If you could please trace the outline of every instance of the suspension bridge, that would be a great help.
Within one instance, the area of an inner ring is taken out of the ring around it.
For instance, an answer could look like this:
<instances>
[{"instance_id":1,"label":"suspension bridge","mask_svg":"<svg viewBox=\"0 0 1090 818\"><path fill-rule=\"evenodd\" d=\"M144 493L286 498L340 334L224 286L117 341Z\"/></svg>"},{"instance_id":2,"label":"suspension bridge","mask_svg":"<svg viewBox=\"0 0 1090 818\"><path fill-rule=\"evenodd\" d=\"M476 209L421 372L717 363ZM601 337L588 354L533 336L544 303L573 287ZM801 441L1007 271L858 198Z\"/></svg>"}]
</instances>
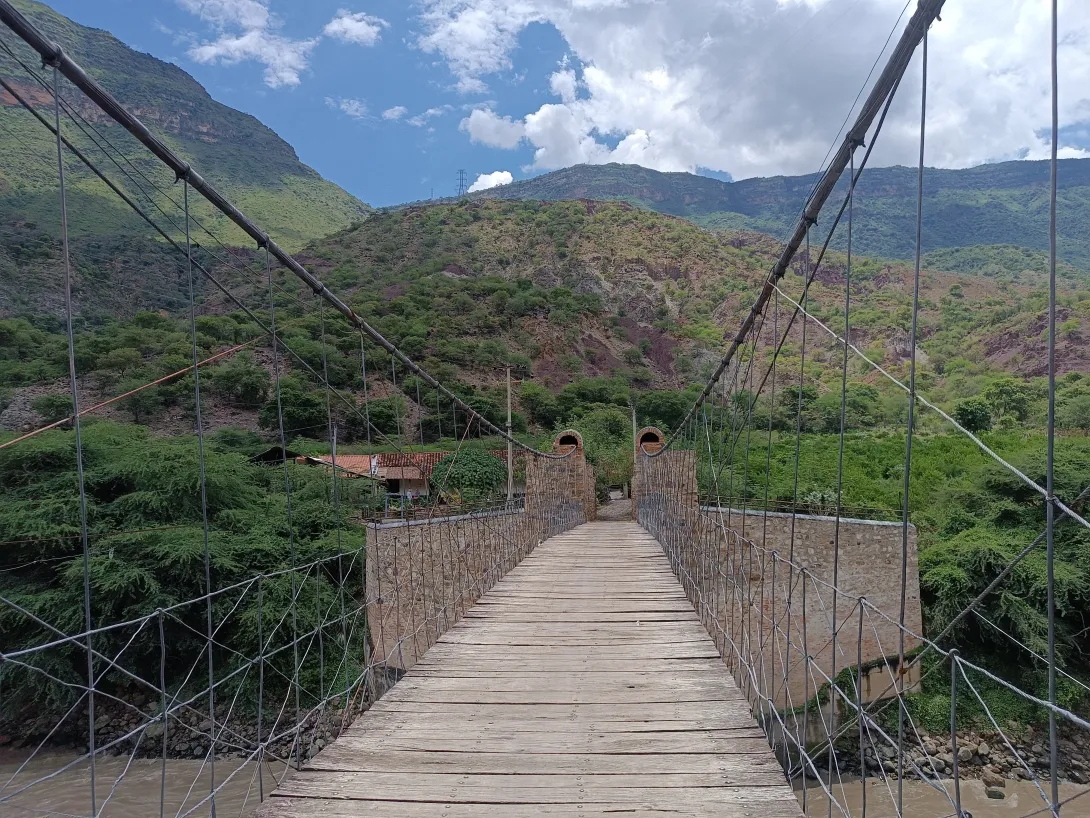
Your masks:
<instances>
[{"instance_id":1,"label":"suspension bridge","mask_svg":"<svg viewBox=\"0 0 1090 818\"><path fill-rule=\"evenodd\" d=\"M1044 484L1013 467L918 390L915 377L922 218L918 218L908 377L873 362L853 341L851 299L853 196L907 69L918 60L922 78L918 215L923 207L928 35L944 0L921 0L890 42L883 68L866 86L759 294L684 420L673 429L635 431L630 521L595 521L594 477L577 430L558 434L551 448L531 449L434 378L266 233L94 79L94 66L81 66L6 0L0 0L0 47L24 75L0 77L6 103L29 111L49 143L58 187L71 413L53 425L68 428L78 510L69 578L81 586L82 608L51 619L6 585L0 588L7 628L0 646L0 691L9 696L34 683L52 690L47 712L0 775L0 815L46 815L471 816L588 815L924 815L906 800L909 780L933 793L941 816L969 817L987 750L959 742L959 719L970 709L1031 795L1011 806L1017 816L1079 814L1087 799L1065 758L1090 728L1085 717L1061 704L1056 680L1081 684L1056 662L1054 549L1060 526L1088 529L1080 503L1054 491L1056 117L1052 132L1049 450ZM102 407L82 405L75 345L69 177L75 171L104 185L159 237L178 270L188 316L201 519L200 594L135 610L110 608L100 591L99 544L88 516L95 499L85 477L85 415ZM333 405L361 415L369 438L405 450L330 381L325 309L359 336L361 388L368 394L367 353L382 354L452 407L454 425L503 437L525 460L525 496L467 510L436 505L404 519L369 521L362 546L342 520L320 548L306 543L291 500L302 492L288 449L280 377L289 365L325 390L329 437L327 496L339 514L350 472L339 467ZM228 536L211 513L196 316L198 282L247 315L271 350L286 549L277 565L255 563L225 583L209 542ZM1047 512L1045 527L941 633L928 633L922 619L911 493L914 423L921 412L933 413L1040 498ZM1047 695L1026 692L994 670L964 658L944 640L1036 548L1048 555L1048 648L1033 655L1048 675ZM843 504L848 366L862 366L908 396L902 516L897 520L858 519ZM808 508L798 496L806 358L820 351L842 374L835 494L822 508ZM322 326L320 363L308 361L277 328L288 276L310 291ZM807 298L837 228L848 233L842 327L830 328ZM773 412L757 418L758 397L794 416L785 433L795 488L793 502L777 505L767 492L773 460ZM1014 696L1047 725L1047 747L1027 748L990 705L995 690ZM938 739L922 729L910 696L937 678L948 683L949 732ZM257 249L241 263L194 212L196 200ZM145 152L147 162L132 163L113 144L123 137ZM156 782L133 802L126 790L134 779ZM0 443L15 452L49 427ZM782 362L785 345L802 354L798 364Z\"/></svg>"}]
</instances>

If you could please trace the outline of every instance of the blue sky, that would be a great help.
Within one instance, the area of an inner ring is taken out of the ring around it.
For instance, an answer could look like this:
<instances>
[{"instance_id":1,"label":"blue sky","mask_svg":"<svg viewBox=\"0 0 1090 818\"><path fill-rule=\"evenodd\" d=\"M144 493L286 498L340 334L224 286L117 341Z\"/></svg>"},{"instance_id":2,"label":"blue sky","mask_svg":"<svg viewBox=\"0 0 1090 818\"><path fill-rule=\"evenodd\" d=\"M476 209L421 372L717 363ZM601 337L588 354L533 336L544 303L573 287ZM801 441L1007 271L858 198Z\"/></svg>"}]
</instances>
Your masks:
<instances>
[{"instance_id":1,"label":"blue sky","mask_svg":"<svg viewBox=\"0 0 1090 818\"><path fill-rule=\"evenodd\" d=\"M726 179L816 171L889 35L903 27L905 0L320 0L54 0L50 5L82 24L107 29L129 45L180 65L223 103L257 116L295 147L302 160L368 203L382 205L454 193L459 167L478 185L502 183L582 162L632 162L661 170L700 172ZM960 167L1012 158L1044 158L1048 152L1048 4L1033 0L958 0L931 30L928 164ZM1090 156L1090 2L1061 0L1061 156ZM873 160L874 164L915 163L921 67L916 60L908 72Z\"/></svg>"},{"instance_id":2,"label":"blue sky","mask_svg":"<svg viewBox=\"0 0 1090 818\"><path fill-rule=\"evenodd\" d=\"M82 24L105 29L133 48L173 62L195 77L216 100L256 116L292 145L303 161L369 204L380 205L455 193L458 168L467 169L471 183L481 174L507 168L521 178L518 167L533 159L530 146L505 153L498 165L495 149L473 141L458 128L468 106L483 99L479 94L469 99L452 88L454 81L444 61L404 44L414 27L407 3L369 2L367 12L390 23L373 47L325 38L312 49L298 85L270 88L264 81L264 66L253 60L232 65L199 63L188 55L191 34L204 41L214 34L201 20L170 0L52 0L52 7ZM491 84L486 98L510 105L539 96L544 82L568 50L554 28L535 24L519 35L519 70ZM345 4L344 0L310 0L304 3L277 3L272 8L283 21L280 30L301 38L315 37ZM325 101L359 100L367 107L363 117L353 117ZM401 106L407 111L399 120L382 119L383 112ZM424 125L409 124L423 114Z\"/></svg>"}]
</instances>

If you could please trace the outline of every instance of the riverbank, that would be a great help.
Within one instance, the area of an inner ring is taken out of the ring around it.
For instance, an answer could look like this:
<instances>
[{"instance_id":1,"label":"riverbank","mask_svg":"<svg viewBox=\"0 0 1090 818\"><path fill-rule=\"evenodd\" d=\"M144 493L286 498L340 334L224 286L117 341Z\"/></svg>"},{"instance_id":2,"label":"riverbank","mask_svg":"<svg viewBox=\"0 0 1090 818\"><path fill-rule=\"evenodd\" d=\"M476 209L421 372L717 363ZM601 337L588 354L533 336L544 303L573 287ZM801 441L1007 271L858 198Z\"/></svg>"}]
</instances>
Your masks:
<instances>
[{"instance_id":1,"label":"riverbank","mask_svg":"<svg viewBox=\"0 0 1090 818\"><path fill-rule=\"evenodd\" d=\"M978 783L992 800L1003 800L1019 782L1048 781L1050 773L1048 730L1012 723L1004 733L967 730L958 732L956 747L959 780ZM932 783L953 777L955 751L949 733L936 734L908 727L903 762L904 780L920 780ZM1072 731L1061 733L1058 743L1060 782L1082 788L1090 783L1090 736ZM875 738L874 745L865 747L863 756L868 778L896 780L898 764L896 748ZM861 769L857 738L849 743L842 742L835 749L834 767L842 777L859 777ZM823 780L828 778L828 756L818 747L812 747L810 751L814 764Z\"/></svg>"},{"instance_id":2,"label":"riverbank","mask_svg":"<svg viewBox=\"0 0 1090 818\"><path fill-rule=\"evenodd\" d=\"M295 722L294 710L285 711L277 721L276 713L257 714L232 710L226 705L217 706L214 720L198 707L182 708L170 714L164 731L160 703L143 701L138 696L129 704L104 698L96 699L94 738L97 756L107 758L124 756L136 759L206 759L214 740L216 759L242 760L251 759L262 743L264 757L286 761L307 761L335 739L344 727L363 711L357 704L351 714L346 712L344 702L339 698L332 699L326 707L305 717L296 732L291 725ZM88 753L90 728L87 707L57 725L42 725L33 719L0 721L0 760L9 761L28 757L36 751L52 754L70 753L76 756Z\"/></svg>"}]
</instances>

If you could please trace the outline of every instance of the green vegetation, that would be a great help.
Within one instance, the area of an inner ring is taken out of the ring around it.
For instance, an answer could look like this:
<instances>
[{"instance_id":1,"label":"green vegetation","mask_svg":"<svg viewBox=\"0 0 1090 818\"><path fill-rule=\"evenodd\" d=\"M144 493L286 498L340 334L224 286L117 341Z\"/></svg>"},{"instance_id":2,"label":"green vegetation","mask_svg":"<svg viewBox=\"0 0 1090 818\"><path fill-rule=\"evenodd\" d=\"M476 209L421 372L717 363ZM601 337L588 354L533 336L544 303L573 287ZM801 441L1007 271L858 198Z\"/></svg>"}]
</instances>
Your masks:
<instances>
[{"instance_id":1,"label":"green vegetation","mask_svg":"<svg viewBox=\"0 0 1090 818\"><path fill-rule=\"evenodd\" d=\"M432 474L432 484L439 490L446 494L456 494L462 501L477 501L494 496L507 484L507 466L500 459L483 448L475 447L466 447L443 458L435 467Z\"/></svg>"},{"instance_id":2,"label":"green vegetation","mask_svg":"<svg viewBox=\"0 0 1090 818\"><path fill-rule=\"evenodd\" d=\"M514 428L534 442L570 426L581 432L601 490L630 479L632 421L676 431L724 345L723 333L748 309L777 246L770 238L749 233L708 234L688 222L616 203L474 201L383 213L310 246L306 262L361 315L499 427L505 422L504 367L518 380ZM1046 301L1029 268L1016 279L981 269L985 275L928 273L921 294L919 387L924 394L1034 476L1039 474L1044 412L1042 314ZM450 400L392 364L388 353L367 344L368 403L364 405L359 337L285 273L275 272L277 328L290 348L316 372L326 371L341 396L329 395L299 361L282 354L279 400L289 447L315 455L328 450L327 396L344 452L390 448L390 441L442 451L481 433ZM1041 504L999 474L970 442L948 430L933 413L923 412L914 463L912 509L918 530L927 627L933 634L1039 531ZM771 445L770 502L792 501L796 409L802 403L801 506L827 512L835 501L837 432L840 424L840 351L811 321L806 350L806 382L800 392L797 376L802 350L798 324L783 346L773 400L770 382L756 402L748 458L740 452L720 482L725 494L759 505L765 494L765 459ZM169 434L193 426L190 338L178 301L173 314L136 310L125 319L85 314L77 324L76 355L81 386L97 400L171 373L183 373L124 400L118 416ZM201 370L203 409L216 423L247 428L216 432L218 452L254 452L280 435L271 350L254 322L203 290L196 340L200 359L246 344ZM849 366L844 505L858 514L894 518L901 506L906 398L854 357ZM57 320L29 307L0 324L0 403L21 400L31 386L42 422L68 416L66 341ZM908 266L855 257L853 261L853 342L895 375L904 375L911 292ZM1065 497L1089 479L1085 431L1090 430L1090 384L1082 376L1090 291L1061 290L1060 384L1057 406ZM982 613L1030 645L1040 644L1041 564L1036 555L1025 561ZM1066 524L1061 537L1064 658L1070 668L1087 645L1081 634L1089 558L1081 532ZM503 482L502 461L469 447L437 472L465 497L487 495ZM833 251L809 294L809 309L829 326L842 326L844 256ZM983 622L969 620L952 635L968 656L995 663L1006 660ZM269 319L260 258L238 254L248 274L231 279L263 321ZM771 360L771 328L789 314L789 304L773 304L754 360L755 378ZM32 265L40 248L13 239L9 245ZM712 428L731 429L736 406L730 405ZM744 416L754 380L734 398ZM1025 683L1035 686L1033 663L1022 656ZM789 271L783 287L800 292L800 277ZM281 489L259 485L265 503ZM706 469L700 473L702 490L713 484ZM146 258L135 243L129 259Z\"/></svg>"},{"instance_id":3,"label":"green vegetation","mask_svg":"<svg viewBox=\"0 0 1090 818\"><path fill-rule=\"evenodd\" d=\"M162 140L286 248L296 251L309 241L364 218L370 208L299 161L293 148L253 117L217 102L181 68L129 48L108 33L78 25L35 0L14 0L16 8L57 43ZM26 286L28 278L35 283L55 282L60 271L56 243L60 228L56 146L52 134L25 109L10 101L0 103L0 131L4 148L0 156L0 286L0 308L55 312L57 305ZM73 264L89 280L87 313L130 314L133 291L139 292L138 307L178 307L170 301L181 294L174 263L163 263L160 238L75 156L66 152L69 231L74 240ZM182 237L181 191L163 165L120 126L97 114L93 104L66 82L65 100L93 125L66 121L65 136L98 164L129 196L149 210L169 233ZM200 196L190 197L197 241L214 244L195 224L206 226L224 245L252 247L254 243ZM51 99L32 76L6 53L0 53L0 70L23 96L40 109ZM42 60L15 37L10 40L17 58L37 72ZM98 144L106 139L114 147L116 164L107 160Z\"/></svg>"},{"instance_id":4,"label":"green vegetation","mask_svg":"<svg viewBox=\"0 0 1090 818\"><path fill-rule=\"evenodd\" d=\"M190 668L202 666L205 647L204 548L196 439L190 436L156 438L140 427L90 421L83 430L93 623L115 623L144 617L162 607L165 641L169 649L168 685L182 693L203 688L206 670L187 676ZM217 646L256 645L259 626L267 641L266 689L272 696L292 674L291 651L275 650L292 639L281 623L291 602L293 566L326 559L322 567L296 575L300 634L318 628L318 612L338 598L338 567L358 578L363 564L349 555L363 547L363 531L348 520L364 501L354 481L341 481L341 517L335 511L326 472L290 465L292 524L290 539L283 471L250 465L236 447L246 436L216 435L205 449L212 589L227 589L262 573L285 571L262 581L262 620L259 624L257 588L251 584L213 597L213 616L218 628ZM83 631L83 565L73 431L52 431L0 452L0 540L5 541L0 595L67 634ZM5 694L0 715L9 717L31 703L43 723L72 705L79 684L86 682L86 657L79 645L24 656L29 667L6 662L1 672ZM96 636L94 650L111 658L124 651L124 668L156 685L159 672L159 636L154 614L151 625L116 627ZM49 642L56 634L32 624L26 615L7 605L0 612L6 652ZM241 666L241 655L225 647L214 653L216 672L223 678ZM319 662L312 652L302 667L303 691L318 691ZM96 662L108 686L121 692L133 686L133 680ZM253 674L235 676L224 688L257 684ZM325 684L343 684L359 670L349 666L338 679L325 678ZM332 623L322 639L340 638L340 623ZM252 689L241 700L254 702ZM351 655L362 661L362 648Z\"/></svg>"},{"instance_id":5,"label":"green vegetation","mask_svg":"<svg viewBox=\"0 0 1090 818\"><path fill-rule=\"evenodd\" d=\"M1009 244L999 244L949 248L926 253L923 258L924 265L929 269L980 276L1040 286L1048 282L1049 258L1047 252ZM1060 260L1057 271L1059 280L1069 286L1086 285L1086 269L1080 270Z\"/></svg>"}]
</instances>

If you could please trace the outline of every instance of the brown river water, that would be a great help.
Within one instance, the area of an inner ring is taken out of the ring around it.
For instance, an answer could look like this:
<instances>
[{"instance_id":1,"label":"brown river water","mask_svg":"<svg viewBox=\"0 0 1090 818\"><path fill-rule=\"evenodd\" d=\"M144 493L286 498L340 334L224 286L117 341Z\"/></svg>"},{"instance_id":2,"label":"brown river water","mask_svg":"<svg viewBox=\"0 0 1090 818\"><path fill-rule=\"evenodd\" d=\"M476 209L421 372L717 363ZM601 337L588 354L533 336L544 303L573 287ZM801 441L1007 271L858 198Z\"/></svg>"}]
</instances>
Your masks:
<instances>
[{"instance_id":1,"label":"brown river water","mask_svg":"<svg viewBox=\"0 0 1090 818\"><path fill-rule=\"evenodd\" d=\"M156 760L136 760L125 770L127 758L99 759L96 764L96 789L101 818L156 818L160 815L161 779L161 762ZM0 806L0 818L71 818L91 815L89 767L84 763L25 790ZM210 772L199 760L171 760L167 764L165 795L162 814L170 818L185 815L201 818L210 815L210 803L204 800L209 792ZM215 767L216 781L224 786L216 794L216 811L218 818L234 818L247 815L259 804L259 794L256 763L245 764L238 760L217 760ZM14 781L8 781L19 767L18 763L0 761L0 785L5 795L65 765L67 758L60 756L36 758ZM275 781L285 774L285 766L278 763L265 765L263 778L265 797L275 786Z\"/></svg>"},{"instance_id":2,"label":"brown river water","mask_svg":"<svg viewBox=\"0 0 1090 818\"><path fill-rule=\"evenodd\" d=\"M1034 784L1026 781L1006 781L1006 797L1001 800L987 798L982 782L975 780L966 780L961 783L961 808L975 818L1022 818L1047 807ZM904 815L908 818L947 818L956 812L950 802L954 796L953 781L940 782L949 791L949 796L920 781L906 780L904 784ZM898 782L868 779L866 783L866 818L897 818L895 803ZM1087 818L1090 814L1090 788L1073 784L1062 784L1059 791L1060 801L1074 797L1073 801L1060 809L1062 818ZM835 786L833 792L836 802L847 807L846 811L853 816L861 816L863 812L863 785L857 780ZM828 800L821 788L814 785L807 790L807 815L824 818L828 815ZM833 816L843 815L834 803L832 811ZM1049 818L1047 808L1040 818ZM1041 785L1048 793L1047 781Z\"/></svg>"},{"instance_id":3,"label":"brown river water","mask_svg":"<svg viewBox=\"0 0 1090 818\"><path fill-rule=\"evenodd\" d=\"M125 773L125 758L100 759L96 766L96 788L101 818L154 818L160 815L160 761L135 760ZM71 818L91 816L89 770L85 764L27 790L0 806L0 818ZM163 814L171 818L187 814L201 818L210 815L209 802L200 803L208 794L209 772L200 761L172 760L168 764ZM962 785L962 808L976 818L1021 818L1045 806L1032 783L1007 781L1005 800L987 799L980 781L965 781ZM217 794L216 805L218 818L249 815L259 803L255 764L221 760L216 763L216 781L228 781ZM905 781L905 815L914 818L948 818L954 811L946 795L919 781ZM39 758L9 784L19 764L0 761L0 784L6 794L42 775L55 771L66 762L62 756ZM897 818L891 793L896 794L896 781L870 780L866 781L867 818ZM1067 784L1060 786L1061 801L1086 792L1085 800L1079 796L1060 811L1064 818L1090 817L1090 788ZM856 780L835 788L835 798L853 816L862 816L863 786ZM829 804L820 787L814 786L807 790L807 815L826 818ZM266 765L264 776L266 797L274 785L274 779L285 774L283 765ZM952 782L944 782L953 797ZM833 816L843 814L834 804ZM123 772L121 782L109 793Z\"/></svg>"}]
</instances>

